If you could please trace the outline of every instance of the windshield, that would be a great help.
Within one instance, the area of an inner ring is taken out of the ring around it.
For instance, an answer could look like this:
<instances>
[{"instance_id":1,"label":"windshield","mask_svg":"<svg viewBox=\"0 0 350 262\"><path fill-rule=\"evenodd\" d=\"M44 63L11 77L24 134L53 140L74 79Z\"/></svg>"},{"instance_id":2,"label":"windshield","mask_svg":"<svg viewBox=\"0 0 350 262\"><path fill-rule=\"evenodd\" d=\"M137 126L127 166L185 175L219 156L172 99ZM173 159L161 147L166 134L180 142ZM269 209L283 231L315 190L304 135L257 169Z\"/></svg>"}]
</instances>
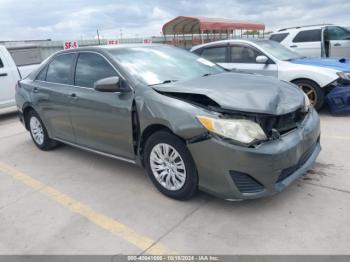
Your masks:
<instances>
[{"instance_id":1,"label":"windshield","mask_svg":"<svg viewBox=\"0 0 350 262\"><path fill-rule=\"evenodd\" d=\"M278 43L274 41L262 41L257 44L268 53L270 54L279 60L283 60L285 61L301 58L302 56L295 52Z\"/></svg>"},{"instance_id":2,"label":"windshield","mask_svg":"<svg viewBox=\"0 0 350 262\"><path fill-rule=\"evenodd\" d=\"M217 74L225 71L224 69L213 63L187 51L174 47L163 45L165 46L144 46L120 48L109 51L112 55L121 65L126 71L146 85L154 85L169 82L186 80L210 74Z\"/></svg>"}]
</instances>

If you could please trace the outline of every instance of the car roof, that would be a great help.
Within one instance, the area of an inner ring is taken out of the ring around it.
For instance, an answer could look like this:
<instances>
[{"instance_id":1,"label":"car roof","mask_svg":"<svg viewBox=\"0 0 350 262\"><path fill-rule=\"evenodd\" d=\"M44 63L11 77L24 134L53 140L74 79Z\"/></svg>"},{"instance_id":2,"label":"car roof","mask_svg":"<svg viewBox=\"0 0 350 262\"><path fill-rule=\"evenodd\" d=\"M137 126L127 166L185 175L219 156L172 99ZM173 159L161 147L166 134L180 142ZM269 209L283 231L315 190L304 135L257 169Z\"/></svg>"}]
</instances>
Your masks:
<instances>
[{"instance_id":1,"label":"car roof","mask_svg":"<svg viewBox=\"0 0 350 262\"><path fill-rule=\"evenodd\" d=\"M238 39L231 39L215 41L199 45L192 47L191 51L197 50L198 49L204 47L220 44L237 43L251 43L258 44L262 42L270 42L271 40L260 38L248 38L244 39L240 38L236 38Z\"/></svg>"},{"instance_id":2,"label":"car roof","mask_svg":"<svg viewBox=\"0 0 350 262\"><path fill-rule=\"evenodd\" d=\"M279 34L291 32L296 31L302 31L309 30L320 29L324 27L334 25L332 24L321 24L317 25L314 25L298 26L286 28L283 28L273 32L272 34Z\"/></svg>"}]
</instances>

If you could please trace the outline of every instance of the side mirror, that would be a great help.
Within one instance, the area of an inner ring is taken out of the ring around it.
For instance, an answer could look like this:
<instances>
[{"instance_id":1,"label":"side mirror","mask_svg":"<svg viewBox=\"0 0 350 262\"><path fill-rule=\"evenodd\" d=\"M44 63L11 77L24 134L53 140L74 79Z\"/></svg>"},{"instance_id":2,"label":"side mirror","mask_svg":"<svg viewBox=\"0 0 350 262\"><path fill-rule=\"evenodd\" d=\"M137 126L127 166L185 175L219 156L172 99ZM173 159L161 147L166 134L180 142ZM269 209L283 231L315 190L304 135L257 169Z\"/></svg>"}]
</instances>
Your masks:
<instances>
[{"instance_id":1,"label":"side mirror","mask_svg":"<svg viewBox=\"0 0 350 262\"><path fill-rule=\"evenodd\" d=\"M105 92L120 92L124 90L124 89L120 87L120 81L119 77L107 77L109 78L104 78L99 80L94 83L94 88L96 91Z\"/></svg>"},{"instance_id":2,"label":"side mirror","mask_svg":"<svg viewBox=\"0 0 350 262\"><path fill-rule=\"evenodd\" d=\"M266 56L262 55L256 57L256 61L257 63L266 64L268 62L268 58Z\"/></svg>"}]
</instances>

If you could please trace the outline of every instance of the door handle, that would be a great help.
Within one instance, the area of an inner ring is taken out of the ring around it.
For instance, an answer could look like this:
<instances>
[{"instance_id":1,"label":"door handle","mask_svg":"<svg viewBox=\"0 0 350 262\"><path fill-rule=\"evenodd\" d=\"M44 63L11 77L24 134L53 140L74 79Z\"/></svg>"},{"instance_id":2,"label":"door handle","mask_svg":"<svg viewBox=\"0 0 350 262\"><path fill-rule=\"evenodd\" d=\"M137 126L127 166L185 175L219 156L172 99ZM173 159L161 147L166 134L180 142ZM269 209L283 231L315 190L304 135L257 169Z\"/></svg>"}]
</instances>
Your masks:
<instances>
[{"instance_id":1,"label":"door handle","mask_svg":"<svg viewBox=\"0 0 350 262\"><path fill-rule=\"evenodd\" d=\"M292 45L289 47L294 48L299 47L296 45Z\"/></svg>"},{"instance_id":2,"label":"door handle","mask_svg":"<svg viewBox=\"0 0 350 262\"><path fill-rule=\"evenodd\" d=\"M0 73L0 77L4 77L8 75L7 73Z\"/></svg>"},{"instance_id":3,"label":"door handle","mask_svg":"<svg viewBox=\"0 0 350 262\"><path fill-rule=\"evenodd\" d=\"M340 43L336 43L335 42L334 46L338 47L342 45Z\"/></svg>"},{"instance_id":4,"label":"door handle","mask_svg":"<svg viewBox=\"0 0 350 262\"><path fill-rule=\"evenodd\" d=\"M36 87L33 88L33 93L38 93L39 91L40 90Z\"/></svg>"}]
</instances>

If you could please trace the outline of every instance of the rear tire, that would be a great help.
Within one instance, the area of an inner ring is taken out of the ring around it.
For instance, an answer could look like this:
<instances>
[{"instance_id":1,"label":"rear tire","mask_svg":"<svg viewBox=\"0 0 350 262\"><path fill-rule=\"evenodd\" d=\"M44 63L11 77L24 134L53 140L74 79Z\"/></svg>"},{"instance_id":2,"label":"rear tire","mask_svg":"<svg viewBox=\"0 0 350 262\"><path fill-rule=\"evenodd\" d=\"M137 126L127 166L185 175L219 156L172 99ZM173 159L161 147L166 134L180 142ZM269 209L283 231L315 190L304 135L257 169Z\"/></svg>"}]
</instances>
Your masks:
<instances>
[{"instance_id":1,"label":"rear tire","mask_svg":"<svg viewBox=\"0 0 350 262\"><path fill-rule=\"evenodd\" d=\"M196 167L191 155L184 142L174 135L166 131L158 131L151 135L146 142L144 152L145 160L145 164L148 175L158 190L167 196L179 200L183 200L191 198L197 192L198 180L198 176Z\"/></svg>"},{"instance_id":2,"label":"rear tire","mask_svg":"<svg viewBox=\"0 0 350 262\"><path fill-rule=\"evenodd\" d=\"M58 142L50 138L49 137L46 129L41 119L38 114L34 111L32 110L27 114L26 121L33 141L38 148L42 150L47 151L52 149L58 145Z\"/></svg>"},{"instance_id":3,"label":"rear tire","mask_svg":"<svg viewBox=\"0 0 350 262\"><path fill-rule=\"evenodd\" d=\"M299 80L293 81L294 84L298 85L301 90L309 97L311 103L314 107L317 110L321 109L324 103L324 98L325 96L324 91L318 84L311 80L305 79L301 79Z\"/></svg>"}]
</instances>

